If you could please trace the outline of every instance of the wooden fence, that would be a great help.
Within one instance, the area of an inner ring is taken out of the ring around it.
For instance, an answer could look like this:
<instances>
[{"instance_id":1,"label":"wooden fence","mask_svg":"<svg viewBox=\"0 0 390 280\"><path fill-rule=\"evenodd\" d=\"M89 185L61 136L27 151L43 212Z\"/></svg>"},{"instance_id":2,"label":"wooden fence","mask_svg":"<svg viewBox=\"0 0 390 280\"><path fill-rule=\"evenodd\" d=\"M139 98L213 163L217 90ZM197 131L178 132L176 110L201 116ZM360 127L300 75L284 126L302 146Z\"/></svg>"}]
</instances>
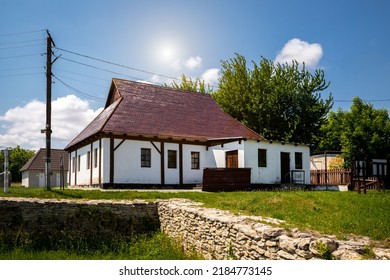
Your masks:
<instances>
[{"instance_id":1,"label":"wooden fence","mask_svg":"<svg viewBox=\"0 0 390 280\"><path fill-rule=\"evenodd\" d=\"M371 177L367 177L363 179L363 177L352 176L350 169L330 169L328 170L311 170L311 184L319 186L344 185L348 185L352 190L358 190L364 187L367 189L377 189L375 190L385 189L386 185L386 178L378 176Z\"/></svg>"},{"instance_id":2,"label":"wooden fence","mask_svg":"<svg viewBox=\"0 0 390 280\"><path fill-rule=\"evenodd\" d=\"M202 190L211 192L226 191L237 191L249 189L251 186L251 168L206 168L203 172L203 179Z\"/></svg>"},{"instance_id":3,"label":"wooden fence","mask_svg":"<svg viewBox=\"0 0 390 280\"><path fill-rule=\"evenodd\" d=\"M331 169L327 170L311 170L311 184L314 185L324 186L325 185L349 185L351 181L351 170L349 169Z\"/></svg>"}]
</instances>

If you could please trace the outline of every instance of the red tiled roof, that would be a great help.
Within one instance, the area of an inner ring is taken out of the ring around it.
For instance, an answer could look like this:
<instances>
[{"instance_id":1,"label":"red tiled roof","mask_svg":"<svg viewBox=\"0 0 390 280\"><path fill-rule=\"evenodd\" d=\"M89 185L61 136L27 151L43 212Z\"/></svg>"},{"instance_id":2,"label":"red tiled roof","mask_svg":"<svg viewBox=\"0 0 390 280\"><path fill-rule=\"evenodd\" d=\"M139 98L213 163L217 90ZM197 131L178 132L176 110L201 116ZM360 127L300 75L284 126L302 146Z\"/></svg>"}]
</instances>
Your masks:
<instances>
[{"instance_id":1,"label":"red tiled roof","mask_svg":"<svg viewBox=\"0 0 390 280\"><path fill-rule=\"evenodd\" d=\"M102 113L85 128L65 149L69 148L97 133L111 133L135 136L166 138L205 141L217 138L245 138L261 140L265 139L224 112L209 94L193 93L145 83L113 79L106 106Z\"/></svg>"},{"instance_id":2,"label":"red tiled roof","mask_svg":"<svg viewBox=\"0 0 390 280\"><path fill-rule=\"evenodd\" d=\"M27 163L20 169L20 171L33 170L45 170L45 165L46 149L41 148L33 157L29 159ZM51 149L51 169L54 171L60 171L60 161L61 155L63 158L63 166L65 171L69 170L68 169L68 159L69 155L67 151L56 149Z\"/></svg>"}]
</instances>

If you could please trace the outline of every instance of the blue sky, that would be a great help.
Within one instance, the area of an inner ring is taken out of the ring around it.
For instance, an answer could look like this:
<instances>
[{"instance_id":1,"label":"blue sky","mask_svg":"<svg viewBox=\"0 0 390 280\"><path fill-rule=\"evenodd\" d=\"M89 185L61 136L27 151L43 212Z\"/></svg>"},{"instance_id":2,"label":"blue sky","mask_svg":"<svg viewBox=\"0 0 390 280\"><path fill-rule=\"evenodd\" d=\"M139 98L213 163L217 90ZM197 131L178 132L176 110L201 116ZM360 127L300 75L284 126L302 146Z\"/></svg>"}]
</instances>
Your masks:
<instances>
[{"instance_id":1,"label":"blue sky","mask_svg":"<svg viewBox=\"0 0 390 280\"><path fill-rule=\"evenodd\" d=\"M75 0L58 1L50 0L0 0L0 146L20 146L30 149L44 147L44 135L39 133L45 122L44 107L46 88L45 76L46 28L50 32L58 49L54 49L54 54L61 57L53 64L53 147L62 148L103 108L112 77L159 83L168 83L183 73L191 77L199 77L216 86L222 60L233 58L237 52L248 60L259 62L262 57L282 62L294 58L305 63L311 69L324 69L326 79L332 83L323 97L332 92L335 100L334 111L338 108L348 109L354 96L360 96L363 100L370 101L375 107L390 110L390 18L388 14L390 2L385 0L335 1L291 1L263 0L189 1ZM128 66L124 68L75 55L68 51Z\"/></svg>"}]
</instances>

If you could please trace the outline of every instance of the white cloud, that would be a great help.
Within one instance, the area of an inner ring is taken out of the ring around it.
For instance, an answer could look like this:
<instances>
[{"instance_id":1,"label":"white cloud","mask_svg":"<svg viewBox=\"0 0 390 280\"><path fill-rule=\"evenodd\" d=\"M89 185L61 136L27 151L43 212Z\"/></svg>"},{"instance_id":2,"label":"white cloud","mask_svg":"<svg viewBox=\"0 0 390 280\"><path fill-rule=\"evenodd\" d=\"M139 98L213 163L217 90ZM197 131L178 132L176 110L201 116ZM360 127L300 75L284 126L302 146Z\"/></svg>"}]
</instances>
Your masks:
<instances>
[{"instance_id":1,"label":"white cloud","mask_svg":"<svg viewBox=\"0 0 390 280\"><path fill-rule=\"evenodd\" d=\"M201 76L201 80L203 80L207 83L211 85L217 83L219 78L219 71L221 71L217 68L213 68L206 70Z\"/></svg>"},{"instance_id":2,"label":"white cloud","mask_svg":"<svg viewBox=\"0 0 390 280\"><path fill-rule=\"evenodd\" d=\"M0 122L4 123L1 128L5 129L5 133L0 136L0 145L7 146L13 147L19 145L24 148L31 149L38 149L45 146L45 135L40 132L45 127L46 117L46 107L45 103L37 100L33 100L22 107L17 107L10 109L2 116L0 116ZM94 110L90 108L88 101L83 100L73 95L69 95L52 101L52 148L62 148L93 120L102 109Z\"/></svg>"},{"instance_id":3,"label":"white cloud","mask_svg":"<svg viewBox=\"0 0 390 280\"><path fill-rule=\"evenodd\" d=\"M173 61L170 65L173 69L179 71L177 70L181 70L182 66L182 61L179 59L177 59Z\"/></svg>"},{"instance_id":4,"label":"white cloud","mask_svg":"<svg viewBox=\"0 0 390 280\"><path fill-rule=\"evenodd\" d=\"M177 59L172 62L171 65L172 68L178 71L184 68L192 71L201 67L202 63L202 58L199 56L192 57L192 56L185 60Z\"/></svg>"},{"instance_id":5,"label":"white cloud","mask_svg":"<svg viewBox=\"0 0 390 280\"><path fill-rule=\"evenodd\" d=\"M184 62L185 67L190 70L193 70L201 67L202 62L202 58L199 56L195 56L197 57L190 57L186 60Z\"/></svg>"},{"instance_id":6,"label":"white cloud","mask_svg":"<svg viewBox=\"0 0 390 280\"><path fill-rule=\"evenodd\" d=\"M297 38L294 38L286 43L281 51L277 55L275 59L275 63L279 63L282 64L286 63L290 63L295 59L299 64L304 62L307 67L312 68L316 67L322 57L323 53L321 45L317 43L313 43L311 44L307 42L301 40Z\"/></svg>"}]
</instances>

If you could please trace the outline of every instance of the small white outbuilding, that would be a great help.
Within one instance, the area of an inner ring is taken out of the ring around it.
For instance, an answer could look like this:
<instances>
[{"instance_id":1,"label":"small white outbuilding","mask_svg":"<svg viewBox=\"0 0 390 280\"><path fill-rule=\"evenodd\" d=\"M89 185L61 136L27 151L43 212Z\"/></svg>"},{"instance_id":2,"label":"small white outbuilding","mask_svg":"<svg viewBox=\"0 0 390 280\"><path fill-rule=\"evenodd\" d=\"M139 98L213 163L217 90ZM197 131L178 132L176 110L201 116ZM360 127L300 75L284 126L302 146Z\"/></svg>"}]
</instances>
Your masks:
<instances>
[{"instance_id":1,"label":"small white outbuilding","mask_svg":"<svg viewBox=\"0 0 390 280\"><path fill-rule=\"evenodd\" d=\"M22 185L26 187L45 187L45 167L46 149L41 148L21 169L22 175ZM69 157L68 152L58 149L51 149L51 169L52 173L50 179L52 186L62 186L67 184L68 160Z\"/></svg>"}]
</instances>

